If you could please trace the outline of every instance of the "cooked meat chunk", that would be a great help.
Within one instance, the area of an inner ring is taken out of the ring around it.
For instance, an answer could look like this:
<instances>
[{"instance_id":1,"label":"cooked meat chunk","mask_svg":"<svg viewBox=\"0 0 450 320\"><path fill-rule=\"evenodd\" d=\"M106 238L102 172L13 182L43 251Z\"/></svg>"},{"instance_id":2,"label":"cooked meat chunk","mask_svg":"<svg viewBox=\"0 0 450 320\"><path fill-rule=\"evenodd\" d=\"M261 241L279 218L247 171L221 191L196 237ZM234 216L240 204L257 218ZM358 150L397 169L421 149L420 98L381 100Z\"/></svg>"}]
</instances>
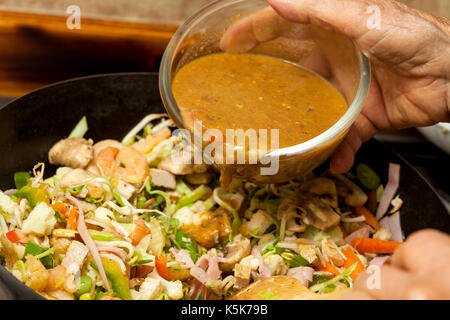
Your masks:
<instances>
[{"instance_id":1,"label":"cooked meat chunk","mask_svg":"<svg viewBox=\"0 0 450 320\"><path fill-rule=\"evenodd\" d=\"M221 269L228 272L233 270L234 266L245 257L250 254L251 248L250 240L240 234L235 236L232 243L227 244L226 249L227 254L225 257L225 261L220 264Z\"/></svg>"},{"instance_id":2,"label":"cooked meat chunk","mask_svg":"<svg viewBox=\"0 0 450 320\"><path fill-rule=\"evenodd\" d=\"M65 166L73 168L83 168L87 167L90 162L93 158L93 141L80 138L68 138L58 142L50 149L49 154L49 162L54 165L58 165Z\"/></svg>"},{"instance_id":3,"label":"cooked meat chunk","mask_svg":"<svg viewBox=\"0 0 450 320\"><path fill-rule=\"evenodd\" d=\"M331 179L320 177L315 179L311 180L301 187L302 189L314 194L320 196L321 200L325 202L334 208L338 208L338 202L337 191L335 183Z\"/></svg>"},{"instance_id":4,"label":"cooked meat chunk","mask_svg":"<svg viewBox=\"0 0 450 320\"><path fill-rule=\"evenodd\" d=\"M251 219L243 224L240 230L243 234L246 234L251 233L251 234L259 236L264 234L267 229L271 226L273 222L263 213L263 210L258 210L257 212L252 215Z\"/></svg>"},{"instance_id":5,"label":"cooked meat chunk","mask_svg":"<svg viewBox=\"0 0 450 320\"><path fill-rule=\"evenodd\" d=\"M163 294L163 286L161 280L149 277L148 276L139 288L139 292L141 295L140 299L145 300L155 300L162 292Z\"/></svg>"},{"instance_id":6,"label":"cooked meat chunk","mask_svg":"<svg viewBox=\"0 0 450 320\"><path fill-rule=\"evenodd\" d=\"M176 181L175 176L171 173L165 170L161 169L151 169L150 172L151 181L154 185L170 189L175 189L176 187Z\"/></svg>"},{"instance_id":7,"label":"cooked meat chunk","mask_svg":"<svg viewBox=\"0 0 450 320\"><path fill-rule=\"evenodd\" d=\"M315 264L318 260L318 259L314 246L309 244L300 244L300 243L296 246L298 247L293 250L300 255L305 259L311 264Z\"/></svg>"},{"instance_id":8,"label":"cooked meat chunk","mask_svg":"<svg viewBox=\"0 0 450 320\"><path fill-rule=\"evenodd\" d=\"M323 238L321 245L322 249L322 253L335 265L339 267L343 265L345 261L344 257L338 252L338 250L331 240L327 238L325 238L324 240Z\"/></svg>"},{"instance_id":9,"label":"cooked meat chunk","mask_svg":"<svg viewBox=\"0 0 450 320\"><path fill-rule=\"evenodd\" d=\"M208 184L212 181L212 176L210 173L204 172L202 173L196 173L190 174L186 176L186 181L191 184L193 185Z\"/></svg>"},{"instance_id":10,"label":"cooked meat chunk","mask_svg":"<svg viewBox=\"0 0 450 320\"><path fill-rule=\"evenodd\" d=\"M83 264L86 257L89 251L85 245L80 242L76 241L72 241L62 262L61 265L66 267L69 273L75 274L80 268Z\"/></svg>"},{"instance_id":11,"label":"cooked meat chunk","mask_svg":"<svg viewBox=\"0 0 450 320\"><path fill-rule=\"evenodd\" d=\"M186 175L196 173L203 173L207 171L208 167L206 164L193 164L189 159L185 159L180 152L180 155L176 154L169 156L160 161L157 167L164 170L168 171L176 175Z\"/></svg>"}]
</instances>

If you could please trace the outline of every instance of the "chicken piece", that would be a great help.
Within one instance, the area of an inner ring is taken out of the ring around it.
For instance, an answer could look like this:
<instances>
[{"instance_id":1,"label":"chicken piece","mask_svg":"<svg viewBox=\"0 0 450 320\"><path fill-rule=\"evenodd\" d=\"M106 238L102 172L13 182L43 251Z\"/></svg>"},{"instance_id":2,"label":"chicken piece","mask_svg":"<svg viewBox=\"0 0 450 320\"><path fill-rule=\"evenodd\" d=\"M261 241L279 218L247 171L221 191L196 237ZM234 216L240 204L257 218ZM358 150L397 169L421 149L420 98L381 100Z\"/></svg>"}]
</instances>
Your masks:
<instances>
[{"instance_id":1,"label":"chicken piece","mask_svg":"<svg viewBox=\"0 0 450 320\"><path fill-rule=\"evenodd\" d=\"M73 168L86 168L93 158L93 141L80 138L66 138L68 139L61 140L52 147L49 152L49 162L54 165L66 166Z\"/></svg>"},{"instance_id":2,"label":"chicken piece","mask_svg":"<svg viewBox=\"0 0 450 320\"><path fill-rule=\"evenodd\" d=\"M212 175L209 173L205 172L203 173L195 173L187 175L186 176L186 181L191 184L194 185L209 184L212 180Z\"/></svg>"},{"instance_id":3,"label":"chicken piece","mask_svg":"<svg viewBox=\"0 0 450 320\"><path fill-rule=\"evenodd\" d=\"M381 228L375 232L373 236L374 239L386 240L387 241L391 240L392 236L392 232L389 230L385 228Z\"/></svg>"},{"instance_id":4,"label":"chicken piece","mask_svg":"<svg viewBox=\"0 0 450 320\"><path fill-rule=\"evenodd\" d=\"M62 176L60 182L60 186L63 188L72 188L76 186L78 186L84 183L89 177L89 176L85 170L81 169L75 169L69 171L63 175Z\"/></svg>"},{"instance_id":5,"label":"chicken piece","mask_svg":"<svg viewBox=\"0 0 450 320\"><path fill-rule=\"evenodd\" d=\"M161 280L155 278L149 277L147 277L142 284L139 289L140 297L140 299L145 300L155 300L162 293L163 293L164 288L162 283Z\"/></svg>"},{"instance_id":6,"label":"chicken piece","mask_svg":"<svg viewBox=\"0 0 450 320\"><path fill-rule=\"evenodd\" d=\"M368 198L365 192L360 189L357 185L344 176L340 174L336 174L328 173L327 175L335 182L338 195L343 198L344 202L348 205L352 207L362 207L366 202Z\"/></svg>"},{"instance_id":7,"label":"chicken piece","mask_svg":"<svg viewBox=\"0 0 450 320\"><path fill-rule=\"evenodd\" d=\"M42 263L32 255L28 254L26 257L25 268L26 273L25 280L26 278L25 284L32 289L39 292L44 290L47 286L48 281L49 277L49 273Z\"/></svg>"},{"instance_id":8,"label":"chicken piece","mask_svg":"<svg viewBox=\"0 0 450 320\"><path fill-rule=\"evenodd\" d=\"M207 171L208 167L206 164L193 164L192 158L187 158L183 156L182 152L177 152L169 156L168 156L159 162L157 166L159 168L170 172L175 175L184 175L196 173L203 173Z\"/></svg>"},{"instance_id":9,"label":"chicken piece","mask_svg":"<svg viewBox=\"0 0 450 320\"><path fill-rule=\"evenodd\" d=\"M174 216L176 218L180 221L180 229L191 237L204 247L209 249L219 242L219 240L229 235L231 231L231 225L227 213L224 209L220 208L214 211L206 211L198 213L194 212L193 207L184 207L178 210Z\"/></svg>"},{"instance_id":10,"label":"chicken piece","mask_svg":"<svg viewBox=\"0 0 450 320\"><path fill-rule=\"evenodd\" d=\"M55 252L61 255L66 253L72 241L66 238L59 238L51 237L50 239L51 247L55 249Z\"/></svg>"},{"instance_id":11,"label":"chicken piece","mask_svg":"<svg viewBox=\"0 0 450 320\"><path fill-rule=\"evenodd\" d=\"M67 268L68 272L75 274L79 271L84 262L85 258L86 258L89 251L87 247L82 243L78 241L72 241L62 262L61 265Z\"/></svg>"},{"instance_id":12,"label":"chicken piece","mask_svg":"<svg viewBox=\"0 0 450 320\"><path fill-rule=\"evenodd\" d=\"M150 172L151 181L154 185L170 189L175 189L176 187L176 181L175 176L171 173L165 170L159 169L151 169Z\"/></svg>"},{"instance_id":13,"label":"chicken piece","mask_svg":"<svg viewBox=\"0 0 450 320\"><path fill-rule=\"evenodd\" d=\"M234 237L233 242L226 245L225 249L227 253L224 262L221 262L220 265L221 269L228 272L232 271L235 265L241 261L242 259L250 254L251 248L250 240L239 233L238 235Z\"/></svg>"},{"instance_id":14,"label":"chicken piece","mask_svg":"<svg viewBox=\"0 0 450 320\"><path fill-rule=\"evenodd\" d=\"M264 261L271 271L272 276L273 275L284 275L288 273L289 268L286 264L281 256L277 254L272 254L265 258L264 257Z\"/></svg>"},{"instance_id":15,"label":"chicken piece","mask_svg":"<svg viewBox=\"0 0 450 320\"><path fill-rule=\"evenodd\" d=\"M345 259L344 258L338 251L338 250L331 240L327 238L324 238L321 243L322 253L326 256L327 256L329 260L331 260L332 263L338 267L340 267L345 263Z\"/></svg>"},{"instance_id":16,"label":"chicken piece","mask_svg":"<svg viewBox=\"0 0 450 320\"><path fill-rule=\"evenodd\" d=\"M252 235L256 235L259 236L264 234L265 232L273 223L263 212L263 210L258 210L257 212L253 214L250 220L244 223L241 227L240 231L245 235L251 233Z\"/></svg>"},{"instance_id":17,"label":"chicken piece","mask_svg":"<svg viewBox=\"0 0 450 320\"><path fill-rule=\"evenodd\" d=\"M245 287L249 284L251 274L251 270L250 266L242 264L236 264L235 267L235 271L234 278L235 276L234 288L235 290L239 290Z\"/></svg>"},{"instance_id":18,"label":"chicken piece","mask_svg":"<svg viewBox=\"0 0 450 320\"><path fill-rule=\"evenodd\" d=\"M297 248L292 249L300 255L311 264L315 264L318 260L318 259L314 246L309 244L305 244L299 243L298 245L297 243Z\"/></svg>"}]
</instances>

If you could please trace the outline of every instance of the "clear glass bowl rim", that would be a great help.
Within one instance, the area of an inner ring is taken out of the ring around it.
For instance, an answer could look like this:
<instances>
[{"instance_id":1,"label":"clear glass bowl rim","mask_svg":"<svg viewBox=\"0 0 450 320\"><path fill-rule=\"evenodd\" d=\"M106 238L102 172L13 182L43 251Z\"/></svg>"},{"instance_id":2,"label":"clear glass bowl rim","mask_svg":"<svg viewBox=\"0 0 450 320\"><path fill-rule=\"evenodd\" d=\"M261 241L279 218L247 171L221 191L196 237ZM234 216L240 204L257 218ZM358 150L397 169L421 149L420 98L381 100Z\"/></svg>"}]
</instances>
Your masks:
<instances>
[{"instance_id":1,"label":"clear glass bowl rim","mask_svg":"<svg viewBox=\"0 0 450 320\"><path fill-rule=\"evenodd\" d=\"M351 41L358 55L358 59L360 67L360 79L358 89L356 94L346 113L331 127L319 135L307 141L290 147L282 148L267 153L264 157L288 157L301 154L332 141L337 138L351 126L364 105L370 86L371 73L370 62L367 56L359 50L355 42ZM171 66L176 53L191 29L204 18L214 12L248 0L217 0L206 5L190 17L179 27L169 43L165 51L161 62L159 76L159 84L162 101L170 115L178 126L182 128L182 120L179 114L172 114L168 106L177 105L171 89L172 85L171 80Z\"/></svg>"}]
</instances>

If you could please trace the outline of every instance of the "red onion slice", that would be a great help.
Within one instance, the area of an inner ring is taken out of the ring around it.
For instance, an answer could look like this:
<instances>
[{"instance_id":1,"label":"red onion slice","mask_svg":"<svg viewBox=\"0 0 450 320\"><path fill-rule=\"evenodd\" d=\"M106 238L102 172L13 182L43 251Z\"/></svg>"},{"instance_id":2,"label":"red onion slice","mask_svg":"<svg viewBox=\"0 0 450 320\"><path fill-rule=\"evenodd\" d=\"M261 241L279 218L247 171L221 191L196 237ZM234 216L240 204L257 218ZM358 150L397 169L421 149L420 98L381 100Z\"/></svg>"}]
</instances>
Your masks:
<instances>
[{"instance_id":1,"label":"red onion slice","mask_svg":"<svg viewBox=\"0 0 450 320\"><path fill-rule=\"evenodd\" d=\"M381 198L380 203L377 209L376 215L376 219L379 220L385 215L394 196L398 188L400 181L400 165L392 163L389 163L389 167L388 182Z\"/></svg>"}]
</instances>

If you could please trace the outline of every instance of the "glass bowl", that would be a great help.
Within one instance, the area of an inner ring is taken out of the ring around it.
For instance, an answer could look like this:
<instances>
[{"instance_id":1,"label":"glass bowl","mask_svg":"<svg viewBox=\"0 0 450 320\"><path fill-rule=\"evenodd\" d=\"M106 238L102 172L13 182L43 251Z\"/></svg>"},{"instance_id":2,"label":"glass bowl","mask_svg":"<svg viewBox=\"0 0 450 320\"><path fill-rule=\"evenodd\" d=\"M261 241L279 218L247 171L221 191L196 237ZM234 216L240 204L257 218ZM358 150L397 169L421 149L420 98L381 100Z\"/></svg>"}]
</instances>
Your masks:
<instances>
[{"instance_id":1,"label":"glass bowl","mask_svg":"<svg viewBox=\"0 0 450 320\"><path fill-rule=\"evenodd\" d=\"M261 174L261 167L268 167L261 164L242 164L233 166L232 174L244 180L259 183L276 183L298 178L310 172L324 162L333 152L343 139L362 108L370 86L370 64L368 59L357 47L353 41L339 33L308 24L296 24L294 36L287 34L276 39L257 45L250 53L267 55L294 63L312 71L324 78L340 92L349 106L345 114L331 127L314 138L296 145L275 150L265 154L263 163L278 162L277 174L267 175ZM188 63L203 56L223 52L220 48L220 41L226 29L236 21L268 7L266 0L219 0L207 5L187 20L177 31L167 47L162 59L159 78L161 96L166 109L179 128L185 128L181 114L172 92L172 81L179 70Z\"/></svg>"}]
</instances>

